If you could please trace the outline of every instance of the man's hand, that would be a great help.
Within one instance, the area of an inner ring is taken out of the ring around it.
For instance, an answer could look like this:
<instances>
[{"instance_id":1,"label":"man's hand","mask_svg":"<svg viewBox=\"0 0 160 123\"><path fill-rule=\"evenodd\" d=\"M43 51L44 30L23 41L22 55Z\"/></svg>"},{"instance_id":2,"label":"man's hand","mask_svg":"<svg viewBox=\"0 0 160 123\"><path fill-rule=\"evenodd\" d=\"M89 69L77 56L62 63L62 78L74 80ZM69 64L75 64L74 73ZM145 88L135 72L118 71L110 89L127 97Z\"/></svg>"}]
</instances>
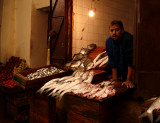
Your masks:
<instances>
[{"instance_id":1,"label":"man's hand","mask_svg":"<svg viewBox=\"0 0 160 123\"><path fill-rule=\"evenodd\" d=\"M122 86L125 85L126 85L127 88L134 88L134 84L130 81L128 80L124 82L123 81Z\"/></svg>"}]
</instances>

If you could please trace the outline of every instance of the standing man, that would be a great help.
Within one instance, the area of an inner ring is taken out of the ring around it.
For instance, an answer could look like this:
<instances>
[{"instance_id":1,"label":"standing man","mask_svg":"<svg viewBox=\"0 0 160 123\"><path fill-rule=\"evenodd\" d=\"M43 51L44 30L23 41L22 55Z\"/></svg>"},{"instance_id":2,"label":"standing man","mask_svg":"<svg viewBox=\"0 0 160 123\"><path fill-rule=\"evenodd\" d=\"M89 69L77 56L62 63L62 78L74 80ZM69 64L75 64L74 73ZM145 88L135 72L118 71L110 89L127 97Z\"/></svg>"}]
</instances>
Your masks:
<instances>
[{"instance_id":1,"label":"standing man","mask_svg":"<svg viewBox=\"0 0 160 123\"><path fill-rule=\"evenodd\" d=\"M110 36L107 38L106 43L106 49L109 59L108 63L112 70L112 80L115 81L119 81L119 79L123 81L122 85L126 85L128 89L129 88L133 88L134 86L134 84L132 82L132 70L133 52L133 36L129 33L125 31L124 30L123 23L120 21L115 20L111 22L109 28L110 32Z\"/></svg>"}]
</instances>

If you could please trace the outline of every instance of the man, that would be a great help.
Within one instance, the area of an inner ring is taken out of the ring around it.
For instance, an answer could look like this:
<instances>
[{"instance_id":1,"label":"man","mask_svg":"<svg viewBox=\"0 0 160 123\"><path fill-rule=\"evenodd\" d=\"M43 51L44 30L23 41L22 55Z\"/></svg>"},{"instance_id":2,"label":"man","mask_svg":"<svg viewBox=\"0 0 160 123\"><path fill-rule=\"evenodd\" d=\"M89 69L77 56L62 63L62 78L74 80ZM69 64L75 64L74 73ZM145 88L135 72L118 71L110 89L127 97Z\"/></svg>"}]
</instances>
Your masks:
<instances>
[{"instance_id":1,"label":"man","mask_svg":"<svg viewBox=\"0 0 160 123\"><path fill-rule=\"evenodd\" d=\"M110 32L110 36L107 38L106 43L106 49L109 59L108 63L112 70L112 80L115 81L119 81L119 78L121 78L120 80L124 81L123 82L122 85L126 85L128 89L129 88L133 88L134 86L134 84L132 82L132 72L133 48L133 36L129 33L125 31L124 30L123 23L120 21L115 20L113 21L112 21L109 27Z\"/></svg>"}]
</instances>

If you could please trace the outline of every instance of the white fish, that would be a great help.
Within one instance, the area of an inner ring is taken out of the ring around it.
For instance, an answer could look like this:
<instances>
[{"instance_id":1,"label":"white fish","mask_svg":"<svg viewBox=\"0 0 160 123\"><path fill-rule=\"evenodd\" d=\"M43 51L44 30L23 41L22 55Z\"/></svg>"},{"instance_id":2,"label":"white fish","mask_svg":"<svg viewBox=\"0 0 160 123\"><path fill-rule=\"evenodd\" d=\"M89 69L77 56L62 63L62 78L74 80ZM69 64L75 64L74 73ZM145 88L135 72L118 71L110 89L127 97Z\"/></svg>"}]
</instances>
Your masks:
<instances>
[{"instance_id":1,"label":"white fish","mask_svg":"<svg viewBox=\"0 0 160 123\"><path fill-rule=\"evenodd\" d=\"M81 78L82 78L82 81L87 79L89 74L89 71L85 71Z\"/></svg>"},{"instance_id":2,"label":"white fish","mask_svg":"<svg viewBox=\"0 0 160 123\"><path fill-rule=\"evenodd\" d=\"M63 84L56 87L49 95L55 96L54 95L56 92L57 91L61 89L61 88L65 88L64 87L69 85L71 83L69 82L65 83L63 83Z\"/></svg>"},{"instance_id":3,"label":"white fish","mask_svg":"<svg viewBox=\"0 0 160 123\"><path fill-rule=\"evenodd\" d=\"M104 57L100 59L96 62L94 64L94 68L95 68L105 60L107 60L105 59L109 57L107 56Z\"/></svg>"},{"instance_id":4,"label":"white fish","mask_svg":"<svg viewBox=\"0 0 160 123\"><path fill-rule=\"evenodd\" d=\"M79 79L81 77L79 76L75 77L73 77L66 80L63 82L67 82L72 81L70 82L77 80L75 79Z\"/></svg>"},{"instance_id":5,"label":"white fish","mask_svg":"<svg viewBox=\"0 0 160 123\"><path fill-rule=\"evenodd\" d=\"M103 94L106 88L105 87L101 89L97 92L91 95L90 98L98 97Z\"/></svg>"},{"instance_id":6,"label":"white fish","mask_svg":"<svg viewBox=\"0 0 160 123\"><path fill-rule=\"evenodd\" d=\"M99 67L101 67L108 62L108 56L106 56L106 59L102 62L100 63Z\"/></svg>"},{"instance_id":7,"label":"white fish","mask_svg":"<svg viewBox=\"0 0 160 123\"><path fill-rule=\"evenodd\" d=\"M101 53L96 56L96 57L93 61L94 65L95 64L102 54L106 53L106 51L105 51Z\"/></svg>"},{"instance_id":8,"label":"white fish","mask_svg":"<svg viewBox=\"0 0 160 123\"><path fill-rule=\"evenodd\" d=\"M88 79L86 80L84 80L84 82L89 83L91 83L93 79L94 75L94 71L92 70L91 70L88 76Z\"/></svg>"},{"instance_id":9,"label":"white fish","mask_svg":"<svg viewBox=\"0 0 160 123\"><path fill-rule=\"evenodd\" d=\"M145 112L138 117L141 118L147 116L148 116L151 122L152 123L153 123L153 116L152 112L153 114L153 110L158 109L160 109L160 97L157 97L157 98L151 105L146 112ZM158 119L159 121L159 118Z\"/></svg>"},{"instance_id":10,"label":"white fish","mask_svg":"<svg viewBox=\"0 0 160 123\"><path fill-rule=\"evenodd\" d=\"M99 99L106 98L109 94L109 90L106 88L104 91L104 93L98 97L96 98Z\"/></svg>"},{"instance_id":11,"label":"white fish","mask_svg":"<svg viewBox=\"0 0 160 123\"><path fill-rule=\"evenodd\" d=\"M85 88L86 87L86 83L81 83L79 84L75 86L73 86L75 87L71 89L71 92L75 94L80 92L77 91L81 91L80 90Z\"/></svg>"},{"instance_id":12,"label":"white fish","mask_svg":"<svg viewBox=\"0 0 160 123\"><path fill-rule=\"evenodd\" d=\"M47 92L48 92L54 89L59 86L64 84L64 82L63 81L59 81L61 82L53 83L53 84L49 86L47 90L44 91Z\"/></svg>"},{"instance_id":13,"label":"white fish","mask_svg":"<svg viewBox=\"0 0 160 123\"><path fill-rule=\"evenodd\" d=\"M60 78L59 81L63 81L71 78L74 76L67 76Z\"/></svg>"},{"instance_id":14,"label":"white fish","mask_svg":"<svg viewBox=\"0 0 160 123\"><path fill-rule=\"evenodd\" d=\"M79 80L81 79L77 80L74 82L71 83L73 84L68 85L68 87L58 96L60 101L61 99L65 93L70 92L71 92L71 88L80 83L81 80Z\"/></svg>"},{"instance_id":15,"label":"white fish","mask_svg":"<svg viewBox=\"0 0 160 123\"><path fill-rule=\"evenodd\" d=\"M43 85L37 92L38 93L42 94L44 90L50 86L51 84L56 83L59 79L58 77L57 79L53 79Z\"/></svg>"}]
</instances>

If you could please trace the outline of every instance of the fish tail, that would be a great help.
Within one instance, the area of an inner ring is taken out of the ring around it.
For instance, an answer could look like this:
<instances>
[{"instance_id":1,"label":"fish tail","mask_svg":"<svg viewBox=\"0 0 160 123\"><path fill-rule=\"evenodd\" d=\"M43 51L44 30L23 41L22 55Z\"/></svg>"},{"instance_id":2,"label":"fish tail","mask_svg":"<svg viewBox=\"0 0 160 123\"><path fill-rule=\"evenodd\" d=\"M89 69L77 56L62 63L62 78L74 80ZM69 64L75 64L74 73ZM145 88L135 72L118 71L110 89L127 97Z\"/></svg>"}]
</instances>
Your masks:
<instances>
[{"instance_id":1,"label":"fish tail","mask_svg":"<svg viewBox=\"0 0 160 123\"><path fill-rule=\"evenodd\" d=\"M140 118L144 117L148 116L148 117L151 122L152 123L153 123L153 117L152 113L145 112L138 117Z\"/></svg>"}]
</instances>

